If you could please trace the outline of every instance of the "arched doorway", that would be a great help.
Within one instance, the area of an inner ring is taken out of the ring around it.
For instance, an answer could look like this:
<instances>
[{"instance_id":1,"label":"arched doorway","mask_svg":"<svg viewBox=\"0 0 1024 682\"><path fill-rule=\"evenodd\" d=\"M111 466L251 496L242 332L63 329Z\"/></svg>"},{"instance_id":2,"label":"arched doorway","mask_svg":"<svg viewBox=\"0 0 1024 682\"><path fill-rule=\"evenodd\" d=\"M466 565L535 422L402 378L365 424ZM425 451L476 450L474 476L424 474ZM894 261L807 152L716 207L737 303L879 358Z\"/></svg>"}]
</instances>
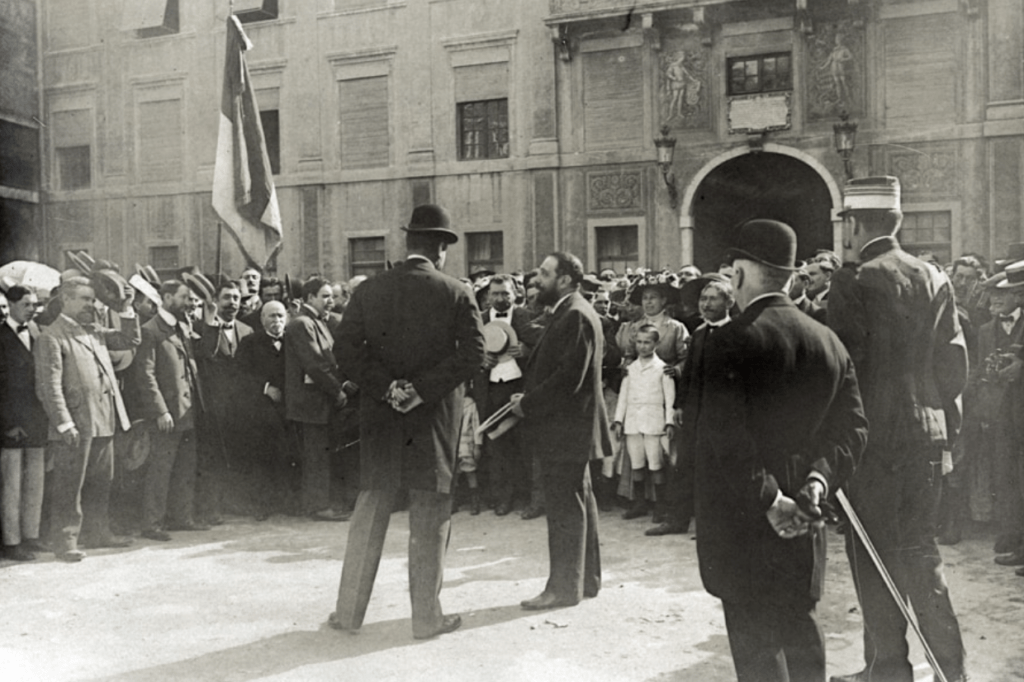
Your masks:
<instances>
[{"instance_id":1,"label":"arched doorway","mask_svg":"<svg viewBox=\"0 0 1024 682\"><path fill-rule=\"evenodd\" d=\"M752 218L768 218L785 222L793 227L798 237L798 259L809 259L817 249L832 249L834 245L833 213L834 200L831 190L817 170L801 160L789 155L765 151L760 153L745 153L726 160L706 174L694 191L690 208L693 231L693 262L704 272L717 269L727 248L733 244L739 225Z\"/></svg>"}]
</instances>

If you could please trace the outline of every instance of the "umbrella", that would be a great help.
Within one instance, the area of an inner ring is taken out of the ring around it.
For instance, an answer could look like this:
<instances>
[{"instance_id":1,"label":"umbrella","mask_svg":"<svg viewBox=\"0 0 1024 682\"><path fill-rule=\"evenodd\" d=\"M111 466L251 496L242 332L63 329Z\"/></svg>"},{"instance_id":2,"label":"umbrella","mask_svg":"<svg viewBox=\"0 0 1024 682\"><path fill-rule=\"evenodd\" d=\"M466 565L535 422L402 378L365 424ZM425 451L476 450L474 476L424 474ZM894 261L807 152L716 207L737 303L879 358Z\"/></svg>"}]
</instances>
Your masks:
<instances>
[{"instance_id":1,"label":"umbrella","mask_svg":"<svg viewBox=\"0 0 1024 682\"><path fill-rule=\"evenodd\" d=\"M14 282L32 290L38 295L49 296L51 290L60 285L60 273L52 267L36 262L19 260L8 263L0 267L0 277L6 277Z\"/></svg>"}]
</instances>

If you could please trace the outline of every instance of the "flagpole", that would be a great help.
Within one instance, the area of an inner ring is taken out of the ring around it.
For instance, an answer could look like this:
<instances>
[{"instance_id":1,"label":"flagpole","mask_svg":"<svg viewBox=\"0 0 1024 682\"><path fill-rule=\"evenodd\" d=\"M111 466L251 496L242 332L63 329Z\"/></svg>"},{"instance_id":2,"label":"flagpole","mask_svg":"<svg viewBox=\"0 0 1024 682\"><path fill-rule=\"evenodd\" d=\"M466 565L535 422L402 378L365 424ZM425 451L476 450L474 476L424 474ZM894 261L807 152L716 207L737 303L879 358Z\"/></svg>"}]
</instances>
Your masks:
<instances>
[{"instance_id":1,"label":"flagpole","mask_svg":"<svg viewBox=\"0 0 1024 682\"><path fill-rule=\"evenodd\" d=\"M215 275L219 276L221 272L222 260L222 241L223 223L218 220L218 227L216 243L215 270Z\"/></svg>"}]
</instances>

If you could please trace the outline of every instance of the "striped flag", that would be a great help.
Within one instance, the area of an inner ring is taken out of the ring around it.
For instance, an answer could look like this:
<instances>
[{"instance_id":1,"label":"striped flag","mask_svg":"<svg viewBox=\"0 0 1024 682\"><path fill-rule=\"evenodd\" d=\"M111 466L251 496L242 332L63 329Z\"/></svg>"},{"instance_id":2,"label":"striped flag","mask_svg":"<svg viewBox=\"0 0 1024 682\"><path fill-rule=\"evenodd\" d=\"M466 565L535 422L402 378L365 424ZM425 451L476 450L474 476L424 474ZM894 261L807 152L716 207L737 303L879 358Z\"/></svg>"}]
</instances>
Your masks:
<instances>
[{"instance_id":1,"label":"striped flag","mask_svg":"<svg viewBox=\"0 0 1024 682\"><path fill-rule=\"evenodd\" d=\"M248 261L264 267L280 247L282 238L281 218L261 121L245 58L245 52L253 47L237 18L230 14L227 25L225 68L213 186L213 207L225 223Z\"/></svg>"}]
</instances>

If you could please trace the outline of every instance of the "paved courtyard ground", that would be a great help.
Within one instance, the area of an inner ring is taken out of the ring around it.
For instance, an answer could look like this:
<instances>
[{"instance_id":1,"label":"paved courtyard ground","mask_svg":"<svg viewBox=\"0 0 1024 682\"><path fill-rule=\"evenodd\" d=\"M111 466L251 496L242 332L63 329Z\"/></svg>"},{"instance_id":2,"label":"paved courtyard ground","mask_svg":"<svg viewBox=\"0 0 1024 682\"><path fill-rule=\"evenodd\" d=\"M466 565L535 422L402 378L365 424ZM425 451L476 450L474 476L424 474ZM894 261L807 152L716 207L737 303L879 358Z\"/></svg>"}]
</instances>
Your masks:
<instances>
[{"instance_id":1,"label":"paved courtyard ground","mask_svg":"<svg viewBox=\"0 0 1024 682\"><path fill-rule=\"evenodd\" d=\"M462 513L455 515L442 599L446 612L463 614L464 624L458 632L428 641L412 640L406 575L407 514L393 514L385 555L364 626L358 634L335 632L324 625L335 599L348 526L277 516L261 524L240 516L209 532L177 533L169 544L139 540L128 550L96 550L80 565L55 562L50 555L30 564L4 563L0 569L0 679L6 682L96 680L125 682L214 681L408 680L493 682L514 681L712 682L734 680L720 604L703 591L697 569L695 544L689 536L643 537L644 522L620 520L617 513L603 513L601 531L604 590L575 608L538 613L521 611L518 603L543 589L547 567L545 521ZM973 681L982 682L1024 681L1024 579L992 562L991 537L981 532L944 552L954 604L960 615ZM848 673L861 668L861 621L840 537L832 537L826 596L818 611L827 639L829 673ZM914 647L918 681L932 679L920 650Z\"/></svg>"}]
</instances>

